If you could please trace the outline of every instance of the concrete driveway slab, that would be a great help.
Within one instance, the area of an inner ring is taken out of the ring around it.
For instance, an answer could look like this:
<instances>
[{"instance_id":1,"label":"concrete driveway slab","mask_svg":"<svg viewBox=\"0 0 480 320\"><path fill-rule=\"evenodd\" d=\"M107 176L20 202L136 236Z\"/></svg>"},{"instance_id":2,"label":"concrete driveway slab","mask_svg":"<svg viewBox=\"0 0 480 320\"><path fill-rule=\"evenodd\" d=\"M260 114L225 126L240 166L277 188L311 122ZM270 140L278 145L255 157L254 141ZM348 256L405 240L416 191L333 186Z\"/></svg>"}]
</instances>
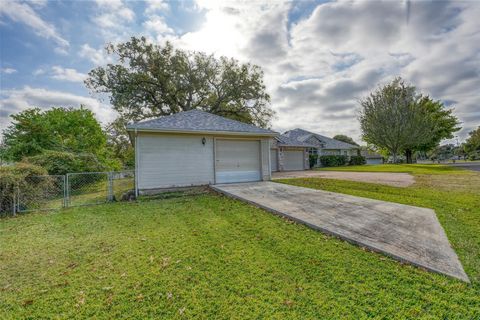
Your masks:
<instances>
[{"instance_id":1,"label":"concrete driveway slab","mask_svg":"<svg viewBox=\"0 0 480 320\"><path fill-rule=\"evenodd\" d=\"M407 187L415 183L414 177L407 173L374 172L358 172L336 171L327 171L308 170L304 171L298 171L276 172L272 173L272 179L299 178L313 178L311 177L346 180L362 182L375 183L398 187Z\"/></svg>"},{"instance_id":2,"label":"concrete driveway slab","mask_svg":"<svg viewBox=\"0 0 480 320\"><path fill-rule=\"evenodd\" d=\"M451 247L447 237L433 210L429 209L370 199L277 183L271 182L246 183L215 185L211 188L224 194L255 205L271 212L284 216L313 228L378 252L381 252L398 260L409 263L468 282L470 282L455 252Z\"/></svg>"}]
</instances>

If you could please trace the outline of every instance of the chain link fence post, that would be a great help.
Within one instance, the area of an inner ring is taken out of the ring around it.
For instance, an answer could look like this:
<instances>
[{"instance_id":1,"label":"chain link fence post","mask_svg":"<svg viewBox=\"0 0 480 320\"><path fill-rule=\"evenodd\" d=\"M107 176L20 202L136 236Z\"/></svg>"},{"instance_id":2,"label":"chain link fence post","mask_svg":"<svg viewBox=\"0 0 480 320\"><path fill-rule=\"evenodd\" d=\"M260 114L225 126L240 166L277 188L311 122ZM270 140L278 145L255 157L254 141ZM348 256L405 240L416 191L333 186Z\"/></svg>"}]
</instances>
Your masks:
<instances>
[{"instance_id":1,"label":"chain link fence post","mask_svg":"<svg viewBox=\"0 0 480 320\"><path fill-rule=\"evenodd\" d=\"M12 201L13 199L12 212L13 216L16 216L16 202L18 195L18 187L15 187L18 185L14 185L13 188L13 194Z\"/></svg>"},{"instance_id":2,"label":"chain link fence post","mask_svg":"<svg viewBox=\"0 0 480 320\"><path fill-rule=\"evenodd\" d=\"M69 175L68 173L64 176L66 176L65 191L65 207L69 207L70 203L70 188Z\"/></svg>"},{"instance_id":3,"label":"chain link fence post","mask_svg":"<svg viewBox=\"0 0 480 320\"><path fill-rule=\"evenodd\" d=\"M113 187L113 172L108 172L108 201L110 202L114 200Z\"/></svg>"},{"instance_id":4,"label":"chain link fence post","mask_svg":"<svg viewBox=\"0 0 480 320\"><path fill-rule=\"evenodd\" d=\"M66 200L67 202L66 191L67 190L66 183L66 175L63 175L63 208L67 207L67 203Z\"/></svg>"}]
</instances>

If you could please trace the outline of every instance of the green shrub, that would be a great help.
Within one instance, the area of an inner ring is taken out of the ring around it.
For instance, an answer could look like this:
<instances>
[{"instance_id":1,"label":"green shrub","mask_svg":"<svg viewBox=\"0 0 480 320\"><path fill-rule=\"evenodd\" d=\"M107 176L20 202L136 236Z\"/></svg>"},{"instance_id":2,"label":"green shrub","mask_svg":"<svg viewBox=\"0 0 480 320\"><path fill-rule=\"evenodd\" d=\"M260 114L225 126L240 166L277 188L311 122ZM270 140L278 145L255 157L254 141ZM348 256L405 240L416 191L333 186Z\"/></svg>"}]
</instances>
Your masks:
<instances>
[{"instance_id":1,"label":"green shrub","mask_svg":"<svg viewBox=\"0 0 480 320\"><path fill-rule=\"evenodd\" d=\"M468 160L473 161L480 159L480 154L473 152L468 155Z\"/></svg>"},{"instance_id":2,"label":"green shrub","mask_svg":"<svg viewBox=\"0 0 480 320\"><path fill-rule=\"evenodd\" d=\"M310 169L314 167L317 164L318 156L317 154L309 154L309 163Z\"/></svg>"},{"instance_id":3,"label":"green shrub","mask_svg":"<svg viewBox=\"0 0 480 320\"><path fill-rule=\"evenodd\" d=\"M322 155L324 156L320 156L320 160L321 164L325 167L334 167L346 165L348 160L348 157L344 155Z\"/></svg>"},{"instance_id":4,"label":"green shrub","mask_svg":"<svg viewBox=\"0 0 480 320\"><path fill-rule=\"evenodd\" d=\"M18 163L14 165L0 167L0 213L4 212L8 213L12 212L14 200L14 196L19 189L22 190L22 203L32 202L35 199L42 199L43 190L47 190L52 182L48 179L34 179L35 176L46 175L48 174L44 168L34 165L26 163Z\"/></svg>"},{"instance_id":5,"label":"green shrub","mask_svg":"<svg viewBox=\"0 0 480 320\"><path fill-rule=\"evenodd\" d=\"M24 158L24 162L25 162L40 166L44 168L48 171L48 174L57 175L63 175L67 173L80 172L91 172L108 170L107 165L103 164L95 155L87 153L77 154L66 152L49 150L35 156Z\"/></svg>"},{"instance_id":6,"label":"green shrub","mask_svg":"<svg viewBox=\"0 0 480 320\"><path fill-rule=\"evenodd\" d=\"M362 165L366 164L366 158L364 156L360 156L358 155L356 156L351 156L349 161L349 165Z\"/></svg>"}]
</instances>

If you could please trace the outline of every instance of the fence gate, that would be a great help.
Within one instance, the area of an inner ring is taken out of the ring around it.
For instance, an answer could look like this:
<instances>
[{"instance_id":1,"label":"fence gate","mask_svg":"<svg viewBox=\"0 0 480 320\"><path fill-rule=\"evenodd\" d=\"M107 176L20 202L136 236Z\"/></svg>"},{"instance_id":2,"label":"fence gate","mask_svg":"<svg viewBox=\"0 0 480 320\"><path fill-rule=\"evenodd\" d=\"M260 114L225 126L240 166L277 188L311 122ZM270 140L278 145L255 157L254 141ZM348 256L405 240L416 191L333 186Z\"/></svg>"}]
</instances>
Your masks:
<instances>
[{"instance_id":1,"label":"fence gate","mask_svg":"<svg viewBox=\"0 0 480 320\"><path fill-rule=\"evenodd\" d=\"M68 173L66 176L66 206L78 206L104 203L108 201L109 189L109 172L89 172L87 173Z\"/></svg>"}]
</instances>

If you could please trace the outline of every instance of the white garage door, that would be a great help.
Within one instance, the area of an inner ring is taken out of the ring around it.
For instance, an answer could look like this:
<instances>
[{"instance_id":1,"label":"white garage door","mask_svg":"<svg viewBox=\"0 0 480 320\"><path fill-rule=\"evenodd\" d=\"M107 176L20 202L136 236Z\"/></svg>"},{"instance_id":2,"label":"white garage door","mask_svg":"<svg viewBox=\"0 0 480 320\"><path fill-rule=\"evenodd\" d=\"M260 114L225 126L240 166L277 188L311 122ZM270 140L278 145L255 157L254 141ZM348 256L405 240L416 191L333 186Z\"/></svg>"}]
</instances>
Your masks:
<instances>
[{"instance_id":1,"label":"white garage door","mask_svg":"<svg viewBox=\"0 0 480 320\"><path fill-rule=\"evenodd\" d=\"M383 163L382 159L374 158L370 159L367 159L366 162L368 164L381 164Z\"/></svg>"},{"instance_id":2,"label":"white garage door","mask_svg":"<svg viewBox=\"0 0 480 320\"><path fill-rule=\"evenodd\" d=\"M227 183L242 182L257 181L261 180L260 153L260 142L253 140L224 140L218 139L216 142L216 149L215 151L216 157L215 161L216 183Z\"/></svg>"},{"instance_id":3,"label":"white garage door","mask_svg":"<svg viewBox=\"0 0 480 320\"><path fill-rule=\"evenodd\" d=\"M271 167L271 171L274 172L278 171L277 163L278 163L277 155L277 151L276 149L272 149L270 150L271 156L270 154Z\"/></svg>"},{"instance_id":4,"label":"white garage door","mask_svg":"<svg viewBox=\"0 0 480 320\"><path fill-rule=\"evenodd\" d=\"M284 169L287 170L304 170L304 160L303 156L304 152L300 151L287 150L285 151L284 152Z\"/></svg>"}]
</instances>

